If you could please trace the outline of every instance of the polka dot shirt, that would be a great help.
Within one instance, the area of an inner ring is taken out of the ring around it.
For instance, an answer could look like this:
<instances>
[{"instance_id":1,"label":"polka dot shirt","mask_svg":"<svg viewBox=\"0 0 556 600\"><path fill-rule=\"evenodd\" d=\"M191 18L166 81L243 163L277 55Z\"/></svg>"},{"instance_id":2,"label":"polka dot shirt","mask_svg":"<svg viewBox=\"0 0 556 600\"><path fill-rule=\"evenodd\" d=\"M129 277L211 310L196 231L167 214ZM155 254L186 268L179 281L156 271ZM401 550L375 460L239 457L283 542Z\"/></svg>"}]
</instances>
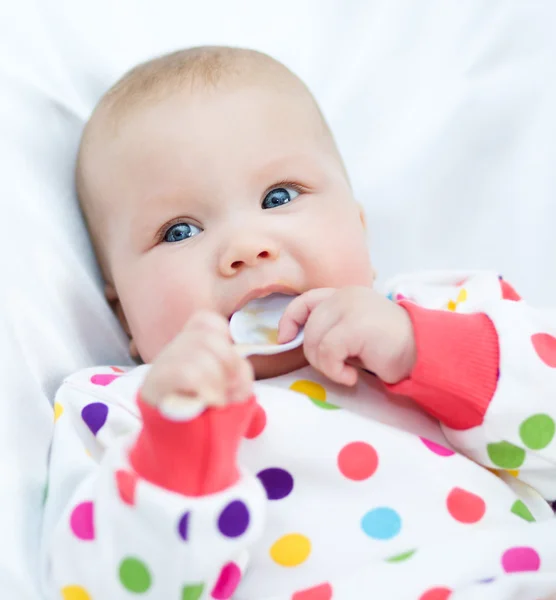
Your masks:
<instances>
[{"instance_id":1,"label":"polka dot shirt","mask_svg":"<svg viewBox=\"0 0 556 600\"><path fill-rule=\"evenodd\" d=\"M171 421L142 403L139 390L149 365L129 370L113 366L84 370L68 378L58 392L54 408L55 427L45 499L43 581L45 593L68 600L127 598L275 600L350 600L364 597L439 600L450 598L539 598L556 592L556 522L547 500L556 500L556 311L530 308L500 276L480 272L416 274L392 280L387 293L408 310L415 327L419 360L409 380L387 387L365 372L354 388L343 388L309 367L255 385L254 397L231 410L207 411L187 422Z\"/></svg>"}]
</instances>

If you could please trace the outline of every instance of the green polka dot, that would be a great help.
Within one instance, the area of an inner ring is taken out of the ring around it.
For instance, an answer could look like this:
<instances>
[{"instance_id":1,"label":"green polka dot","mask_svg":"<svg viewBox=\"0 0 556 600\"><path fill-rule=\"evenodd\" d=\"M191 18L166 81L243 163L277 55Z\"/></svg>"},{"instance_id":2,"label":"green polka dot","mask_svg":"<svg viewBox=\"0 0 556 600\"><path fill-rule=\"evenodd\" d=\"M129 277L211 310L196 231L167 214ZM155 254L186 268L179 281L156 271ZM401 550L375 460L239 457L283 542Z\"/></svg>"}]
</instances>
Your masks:
<instances>
[{"instance_id":1,"label":"green polka dot","mask_svg":"<svg viewBox=\"0 0 556 600\"><path fill-rule=\"evenodd\" d=\"M504 469L514 469L518 468L523 464L525 457L525 450L505 441L497 443L491 443L487 445L487 449L488 455L493 464Z\"/></svg>"},{"instance_id":2,"label":"green polka dot","mask_svg":"<svg viewBox=\"0 0 556 600\"><path fill-rule=\"evenodd\" d=\"M413 549L386 559L386 562L395 563L404 561L408 559L414 555L417 549Z\"/></svg>"},{"instance_id":3,"label":"green polka dot","mask_svg":"<svg viewBox=\"0 0 556 600\"><path fill-rule=\"evenodd\" d=\"M309 398L314 404L320 408L328 410L334 410L342 408L333 404L310 397Z\"/></svg>"},{"instance_id":4,"label":"green polka dot","mask_svg":"<svg viewBox=\"0 0 556 600\"><path fill-rule=\"evenodd\" d=\"M554 436L556 427L553 419L549 416L545 414L536 414L523 421L519 429L520 437L527 448L534 450L539 450L545 448L552 440Z\"/></svg>"},{"instance_id":5,"label":"green polka dot","mask_svg":"<svg viewBox=\"0 0 556 600\"><path fill-rule=\"evenodd\" d=\"M126 558L121 562L119 570L119 575L121 583L128 591L136 593L142 593L147 591L151 585L151 576L147 567L143 562L135 558Z\"/></svg>"},{"instance_id":6,"label":"green polka dot","mask_svg":"<svg viewBox=\"0 0 556 600\"><path fill-rule=\"evenodd\" d=\"M527 521L533 522L535 519L530 511L526 505L520 500L516 500L511 508L511 512Z\"/></svg>"},{"instance_id":7,"label":"green polka dot","mask_svg":"<svg viewBox=\"0 0 556 600\"><path fill-rule=\"evenodd\" d=\"M204 583L199 584L186 586L183 588L181 600L198 600L202 596L204 589Z\"/></svg>"}]
</instances>

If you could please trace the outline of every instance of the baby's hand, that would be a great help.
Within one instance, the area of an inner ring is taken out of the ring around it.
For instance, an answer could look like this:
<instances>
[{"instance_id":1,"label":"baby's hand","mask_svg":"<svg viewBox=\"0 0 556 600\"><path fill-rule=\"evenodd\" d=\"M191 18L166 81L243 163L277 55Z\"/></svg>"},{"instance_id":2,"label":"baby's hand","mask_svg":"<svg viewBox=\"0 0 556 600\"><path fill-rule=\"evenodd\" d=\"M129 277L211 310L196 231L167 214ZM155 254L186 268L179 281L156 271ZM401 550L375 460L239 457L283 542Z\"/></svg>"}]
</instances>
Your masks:
<instances>
[{"instance_id":1,"label":"baby's hand","mask_svg":"<svg viewBox=\"0 0 556 600\"><path fill-rule=\"evenodd\" d=\"M194 314L183 329L158 355L141 388L141 396L144 401L158 407L170 397L175 404L176 398L186 401L197 400L208 406L223 406L229 403L246 401L252 392L253 371L250 363L237 352L230 337L228 322L218 314L206 311L201 311Z\"/></svg>"},{"instance_id":2,"label":"baby's hand","mask_svg":"<svg viewBox=\"0 0 556 600\"><path fill-rule=\"evenodd\" d=\"M313 289L299 296L291 302L280 321L278 341L284 343L294 338L300 327L304 325L304 353L310 364L334 381L346 385L354 385L358 377L358 370L346 362L360 363L364 368L373 372L386 383L395 383L409 376L416 361L416 348L412 324L406 311L371 288L360 286L351 286L339 289L327 288Z\"/></svg>"}]
</instances>

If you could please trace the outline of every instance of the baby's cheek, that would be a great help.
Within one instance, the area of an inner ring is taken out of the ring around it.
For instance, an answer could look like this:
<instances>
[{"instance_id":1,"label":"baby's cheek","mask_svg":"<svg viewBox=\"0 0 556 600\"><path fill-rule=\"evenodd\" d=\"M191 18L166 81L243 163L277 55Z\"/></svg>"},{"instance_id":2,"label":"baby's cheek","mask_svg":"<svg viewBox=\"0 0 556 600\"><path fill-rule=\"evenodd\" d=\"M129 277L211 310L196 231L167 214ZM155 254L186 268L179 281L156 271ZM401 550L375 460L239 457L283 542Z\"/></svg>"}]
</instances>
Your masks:
<instances>
[{"instance_id":1,"label":"baby's cheek","mask_svg":"<svg viewBox=\"0 0 556 600\"><path fill-rule=\"evenodd\" d=\"M160 270L157 274L150 277L146 276L137 278L137 282L128 298L128 320L132 336L137 346L140 356L144 362L151 362L158 354L179 332L196 309L201 308L207 301L200 285L195 286L185 274L180 274L179 271L172 273Z\"/></svg>"},{"instance_id":2,"label":"baby's cheek","mask_svg":"<svg viewBox=\"0 0 556 600\"><path fill-rule=\"evenodd\" d=\"M334 278L334 287L349 285L363 285L368 286L372 285L374 277L368 249L364 233L355 228L346 227L342 232L340 228L340 233L328 247L326 265L330 276Z\"/></svg>"}]
</instances>

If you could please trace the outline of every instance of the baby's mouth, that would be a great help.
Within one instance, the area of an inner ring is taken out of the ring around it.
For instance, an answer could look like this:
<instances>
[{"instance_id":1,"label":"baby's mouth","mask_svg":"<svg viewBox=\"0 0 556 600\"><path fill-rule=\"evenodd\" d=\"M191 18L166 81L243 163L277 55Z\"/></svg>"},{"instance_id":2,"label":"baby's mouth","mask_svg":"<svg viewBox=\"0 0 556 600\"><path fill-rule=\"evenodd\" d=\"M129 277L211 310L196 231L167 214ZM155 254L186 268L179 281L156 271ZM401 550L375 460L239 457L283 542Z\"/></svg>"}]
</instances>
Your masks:
<instances>
[{"instance_id":1,"label":"baby's mouth","mask_svg":"<svg viewBox=\"0 0 556 600\"><path fill-rule=\"evenodd\" d=\"M289 285L283 284L272 284L264 287L256 288L244 295L234 308L234 309L227 319L230 320L234 313L242 309L250 302L257 299L266 297L277 294L292 296L298 295L300 293Z\"/></svg>"}]
</instances>

